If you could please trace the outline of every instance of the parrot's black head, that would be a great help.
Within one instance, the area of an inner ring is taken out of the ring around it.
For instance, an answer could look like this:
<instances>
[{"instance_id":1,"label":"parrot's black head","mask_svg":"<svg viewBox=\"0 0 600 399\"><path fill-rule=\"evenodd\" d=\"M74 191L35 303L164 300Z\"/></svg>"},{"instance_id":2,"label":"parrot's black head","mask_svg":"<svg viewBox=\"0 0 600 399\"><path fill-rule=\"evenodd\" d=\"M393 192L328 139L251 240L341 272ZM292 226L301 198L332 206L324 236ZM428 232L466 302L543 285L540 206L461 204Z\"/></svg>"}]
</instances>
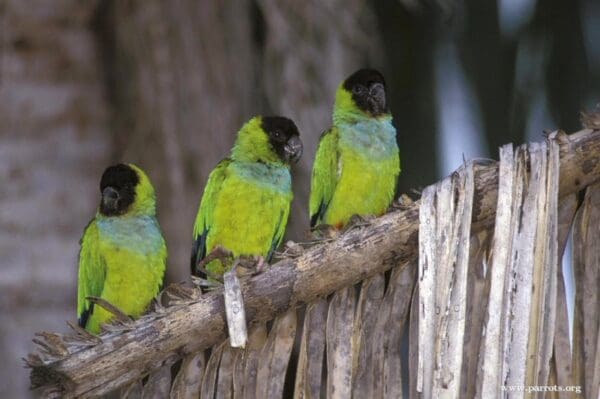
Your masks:
<instances>
[{"instance_id":1,"label":"parrot's black head","mask_svg":"<svg viewBox=\"0 0 600 399\"><path fill-rule=\"evenodd\" d=\"M101 214L105 216L117 216L126 213L130 205L134 203L136 195L136 187L141 179L133 168L125 164L118 164L108 167L103 173L100 184L101 200L99 209Z\"/></svg>"},{"instance_id":2,"label":"parrot's black head","mask_svg":"<svg viewBox=\"0 0 600 399\"><path fill-rule=\"evenodd\" d=\"M342 85L352 96L352 98L358 108L366 112L375 117L389 113L386 97L386 87L383 75L379 72L373 69L360 69L347 78Z\"/></svg>"},{"instance_id":3,"label":"parrot's black head","mask_svg":"<svg viewBox=\"0 0 600 399\"><path fill-rule=\"evenodd\" d=\"M262 117L262 129L265 131L269 138L269 142L281 160L287 163L296 162L300 159L303 151L303 146L299 136L299 132L294 122L288 118L277 116Z\"/></svg>"}]
</instances>

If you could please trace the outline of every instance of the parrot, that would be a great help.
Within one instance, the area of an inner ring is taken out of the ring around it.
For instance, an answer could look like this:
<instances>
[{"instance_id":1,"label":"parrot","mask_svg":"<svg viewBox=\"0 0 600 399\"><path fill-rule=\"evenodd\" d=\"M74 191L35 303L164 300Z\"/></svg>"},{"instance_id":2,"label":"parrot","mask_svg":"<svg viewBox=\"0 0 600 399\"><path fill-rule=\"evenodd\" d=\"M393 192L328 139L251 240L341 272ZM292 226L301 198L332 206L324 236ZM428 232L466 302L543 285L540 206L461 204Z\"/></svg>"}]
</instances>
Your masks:
<instances>
[{"instance_id":1,"label":"parrot","mask_svg":"<svg viewBox=\"0 0 600 399\"><path fill-rule=\"evenodd\" d=\"M258 257L262 260L270 261L274 251L281 243L285 232L293 196L292 189L291 164L298 161L302 155L303 147L298 129L293 120L280 116L255 116L243 125L239 131L229 157L220 161L210 174L203 193L193 228L193 243L191 255L191 267L193 275L205 276L196 270L199 262L216 250L221 249L226 251L235 258L243 256ZM213 259L204 266L210 278L214 280L213 276L220 277L232 268L220 259Z\"/></svg>"},{"instance_id":2,"label":"parrot","mask_svg":"<svg viewBox=\"0 0 600 399\"><path fill-rule=\"evenodd\" d=\"M156 217L156 200L155 191L147 175L138 166L123 163L107 167L102 176L100 183L101 200L95 216L86 227L80 242L78 281L78 294L77 313L79 326L94 334L99 334L102 325L114 318L112 313L86 299L88 297L98 297L112 304L125 314L133 318L138 318L145 312L162 287L166 268L167 256L166 244Z\"/></svg>"},{"instance_id":3,"label":"parrot","mask_svg":"<svg viewBox=\"0 0 600 399\"><path fill-rule=\"evenodd\" d=\"M392 117L386 98L386 86L383 75L374 69L360 69L348 77L341 83L336 92L332 118L333 126L322 134L318 146L312 171L309 204L310 227L314 228L318 225L329 225L336 229L342 229L348 225L352 217L356 215L360 217L379 216L385 213L394 199L398 177L401 169L399 150L396 139L396 131L392 123Z\"/></svg>"}]
</instances>

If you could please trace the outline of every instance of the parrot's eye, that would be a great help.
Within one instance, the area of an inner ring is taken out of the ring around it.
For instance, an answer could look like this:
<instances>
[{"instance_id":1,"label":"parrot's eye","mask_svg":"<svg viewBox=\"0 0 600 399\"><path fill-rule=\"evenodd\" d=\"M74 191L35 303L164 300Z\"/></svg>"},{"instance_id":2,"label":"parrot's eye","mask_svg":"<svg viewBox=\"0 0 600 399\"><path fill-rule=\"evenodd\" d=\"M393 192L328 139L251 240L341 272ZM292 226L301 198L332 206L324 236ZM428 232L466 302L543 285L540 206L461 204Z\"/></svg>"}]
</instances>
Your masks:
<instances>
[{"instance_id":1,"label":"parrot's eye","mask_svg":"<svg viewBox=\"0 0 600 399\"><path fill-rule=\"evenodd\" d=\"M352 92L355 94L359 96L363 95L366 91L366 87L360 84L358 84L354 86L353 85Z\"/></svg>"},{"instance_id":2,"label":"parrot's eye","mask_svg":"<svg viewBox=\"0 0 600 399\"><path fill-rule=\"evenodd\" d=\"M282 141L284 137L284 136L281 130L274 130L272 133L273 138L274 138L278 141Z\"/></svg>"}]
</instances>

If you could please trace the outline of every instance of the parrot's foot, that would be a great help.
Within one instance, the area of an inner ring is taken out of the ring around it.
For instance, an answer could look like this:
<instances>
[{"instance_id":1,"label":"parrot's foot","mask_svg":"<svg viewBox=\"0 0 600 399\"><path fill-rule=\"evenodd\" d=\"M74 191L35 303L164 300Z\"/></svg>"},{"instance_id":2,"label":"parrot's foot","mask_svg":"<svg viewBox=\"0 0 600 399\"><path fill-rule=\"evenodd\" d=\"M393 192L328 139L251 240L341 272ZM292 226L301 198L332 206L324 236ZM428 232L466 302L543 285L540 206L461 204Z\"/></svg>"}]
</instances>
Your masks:
<instances>
[{"instance_id":1,"label":"parrot's foot","mask_svg":"<svg viewBox=\"0 0 600 399\"><path fill-rule=\"evenodd\" d=\"M201 272L205 274L208 278L199 277L195 276L191 276L192 282L195 286L199 288L204 293L212 291L218 288L223 287L223 276L212 273L208 270L200 269Z\"/></svg>"},{"instance_id":2,"label":"parrot's foot","mask_svg":"<svg viewBox=\"0 0 600 399\"><path fill-rule=\"evenodd\" d=\"M159 314L165 310L162 304L164 302L170 305L186 304L198 300L200 296L198 290L183 283L171 283L161 292L160 297L157 301L159 305L156 310ZM202 281L207 281L203 279L195 276L191 276L192 282L196 287L202 287L203 285Z\"/></svg>"},{"instance_id":3,"label":"parrot's foot","mask_svg":"<svg viewBox=\"0 0 600 399\"><path fill-rule=\"evenodd\" d=\"M370 215L368 216L363 216L355 214L353 214L343 231L345 232L348 231L358 228L369 226L375 218L375 217Z\"/></svg>"},{"instance_id":4,"label":"parrot's foot","mask_svg":"<svg viewBox=\"0 0 600 399\"><path fill-rule=\"evenodd\" d=\"M256 264L255 270L256 274L260 274L261 273L267 269L268 265L265 260L264 257L260 256L259 256L257 261Z\"/></svg>"},{"instance_id":5,"label":"parrot's foot","mask_svg":"<svg viewBox=\"0 0 600 399\"><path fill-rule=\"evenodd\" d=\"M192 283L204 294L215 290L223 287L223 277L219 276L213 277L215 278L205 279L200 277L192 276Z\"/></svg>"},{"instance_id":6,"label":"parrot's foot","mask_svg":"<svg viewBox=\"0 0 600 399\"><path fill-rule=\"evenodd\" d=\"M337 238L340 234L340 231L334 226L326 224L320 224L311 229L312 233L315 238L320 239L329 240Z\"/></svg>"},{"instance_id":7,"label":"parrot's foot","mask_svg":"<svg viewBox=\"0 0 600 399\"><path fill-rule=\"evenodd\" d=\"M409 208L414 202L408 195L404 194L402 194L392 205L393 210L394 209L398 209L403 210Z\"/></svg>"},{"instance_id":8,"label":"parrot's foot","mask_svg":"<svg viewBox=\"0 0 600 399\"><path fill-rule=\"evenodd\" d=\"M222 277L206 269L206 265L215 260L220 260L223 265L228 265L232 264L233 260L233 256L232 252L220 246L217 246L206 256L199 262L196 267L196 271L211 279L222 281Z\"/></svg>"},{"instance_id":9,"label":"parrot's foot","mask_svg":"<svg viewBox=\"0 0 600 399\"><path fill-rule=\"evenodd\" d=\"M263 256L240 256L234 263L233 268L237 271L237 275L241 277L249 274L254 275L262 273L268 265L265 260Z\"/></svg>"},{"instance_id":10,"label":"parrot's foot","mask_svg":"<svg viewBox=\"0 0 600 399\"><path fill-rule=\"evenodd\" d=\"M279 252L276 251L275 254L277 260L285 258L296 258L302 255L306 251L301 244L290 240L285 243L283 247L283 251Z\"/></svg>"}]
</instances>

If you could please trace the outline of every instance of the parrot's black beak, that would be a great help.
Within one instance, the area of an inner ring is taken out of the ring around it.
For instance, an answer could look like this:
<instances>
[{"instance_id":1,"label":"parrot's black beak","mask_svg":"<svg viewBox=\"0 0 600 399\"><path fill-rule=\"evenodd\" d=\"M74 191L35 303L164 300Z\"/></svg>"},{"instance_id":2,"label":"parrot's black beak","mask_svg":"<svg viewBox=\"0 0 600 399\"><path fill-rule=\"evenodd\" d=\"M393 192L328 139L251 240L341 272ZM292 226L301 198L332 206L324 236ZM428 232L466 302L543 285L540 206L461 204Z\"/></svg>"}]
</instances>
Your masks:
<instances>
[{"instance_id":1,"label":"parrot's black beak","mask_svg":"<svg viewBox=\"0 0 600 399\"><path fill-rule=\"evenodd\" d=\"M119 201L120 197L119 192L115 188L108 186L102 192L102 196L101 207L104 213L109 214L115 212L118 208Z\"/></svg>"},{"instance_id":2,"label":"parrot's black beak","mask_svg":"<svg viewBox=\"0 0 600 399\"><path fill-rule=\"evenodd\" d=\"M373 115L379 115L387 112L387 108L385 90L383 83L374 83L369 86L369 90L368 99L369 107Z\"/></svg>"},{"instance_id":3,"label":"parrot's black beak","mask_svg":"<svg viewBox=\"0 0 600 399\"><path fill-rule=\"evenodd\" d=\"M289 138L284 147L285 156L288 162L296 162L300 159L303 152L303 144L298 136L294 135Z\"/></svg>"}]
</instances>

